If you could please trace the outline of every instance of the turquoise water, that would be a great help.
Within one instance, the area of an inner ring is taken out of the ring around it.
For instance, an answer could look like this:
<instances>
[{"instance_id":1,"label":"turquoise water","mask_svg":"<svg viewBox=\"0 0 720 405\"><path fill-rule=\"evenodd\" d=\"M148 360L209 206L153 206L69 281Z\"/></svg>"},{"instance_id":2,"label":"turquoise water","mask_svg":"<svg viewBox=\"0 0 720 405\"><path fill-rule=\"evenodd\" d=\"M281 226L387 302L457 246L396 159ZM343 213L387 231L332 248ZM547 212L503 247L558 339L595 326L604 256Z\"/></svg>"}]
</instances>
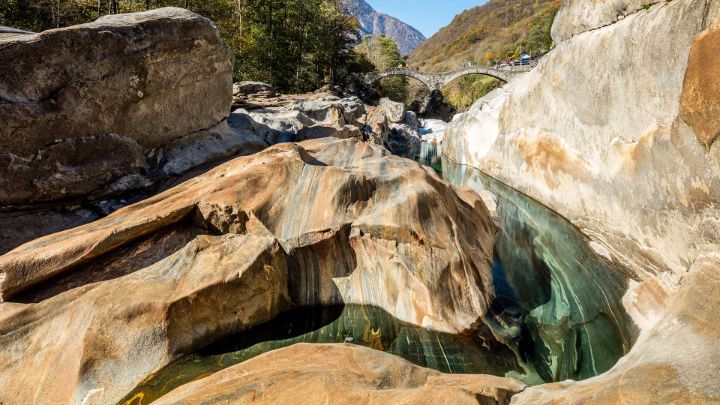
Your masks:
<instances>
[{"instance_id":1,"label":"turquoise water","mask_svg":"<svg viewBox=\"0 0 720 405\"><path fill-rule=\"evenodd\" d=\"M520 331L509 336L509 346L518 348L524 362L544 381L580 380L594 376L608 370L630 349L636 335L632 323L620 302L627 288L627 272L621 263L611 262L595 253L588 245L588 239L566 219L538 202L471 167L456 164L445 158L442 162L444 179L455 185L490 191L495 195L500 229L495 245L493 274L497 298L488 317L507 312L522 320ZM507 328L497 325L493 329L500 333ZM489 319L489 325L496 325Z\"/></svg>"},{"instance_id":2,"label":"turquoise water","mask_svg":"<svg viewBox=\"0 0 720 405\"><path fill-rule=\"evenodd\" d=\"M300 342L319 343L353 343L392 353L419 365L450 373L477 373L516 377L530 384L570 379L581 380L606 371L629 350L635 335L620 300L628 284L622 264L608 262L589 248L587 239L570 223L561 216L534 200L470 167L458 165L442 157L435 145L425 143L414 158L441 173L444 179L455 185L490 191L496 196L499 230L494 251L493 278L496 294L490 310L479 328L460 335L435 332L403 323L380 308L352 305L341 307L299 308L288 312L267 323L213 344L164 368L141 384L126 398L125 403L144 404L151 402L178 386L247 360L262 353Z\"/></svg>"}]
</instances>

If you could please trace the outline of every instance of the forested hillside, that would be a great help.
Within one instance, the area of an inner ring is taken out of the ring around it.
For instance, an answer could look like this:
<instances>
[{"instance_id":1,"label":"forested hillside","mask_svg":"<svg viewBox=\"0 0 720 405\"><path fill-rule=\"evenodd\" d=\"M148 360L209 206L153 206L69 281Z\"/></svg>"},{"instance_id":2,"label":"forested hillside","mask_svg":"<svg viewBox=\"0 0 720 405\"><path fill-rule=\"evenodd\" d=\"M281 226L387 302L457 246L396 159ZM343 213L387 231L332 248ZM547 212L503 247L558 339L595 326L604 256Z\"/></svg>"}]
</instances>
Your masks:
<instances>
[{"instance_id":1,"label":"forested hillside","mask_svg":"<svg viewBox=\"0 0 720 405\"><path fill-rule=\"evenodd\" d=\"M313 90L328 82L339 83L347 78L349 72L368 69L367 63L351 50L357 37L358 25L355 19L344 14L334 0L1 0L0 5L0 24L36 32L92 21L103 15L139 11L168 6L183 7L206 17L216 23L226 44L232 49L235 56L235 80L257 80L272 83L278 90L299 92Z\"/></svg>"},{"instance_id":2,"label":"forested hillside","mask_svg":"<svg viewBox=\"0 0 720 405\"><path fill-rule=\"evenodd\" d=\"M468 10L456 16L451 23L421 45L409 57L408 64L423 71L446 71L458 69L468 62L478 65L493 64L506 58L516 59L524 51L534 55L545 53L553 46L550 34L550 27L562 0L491 0L485 4ZM446 99L457 109L462 110L499 84L496 80L485 77L471 77L461 79L447 87L444 92Z\"/></svg>"}]
</instances>

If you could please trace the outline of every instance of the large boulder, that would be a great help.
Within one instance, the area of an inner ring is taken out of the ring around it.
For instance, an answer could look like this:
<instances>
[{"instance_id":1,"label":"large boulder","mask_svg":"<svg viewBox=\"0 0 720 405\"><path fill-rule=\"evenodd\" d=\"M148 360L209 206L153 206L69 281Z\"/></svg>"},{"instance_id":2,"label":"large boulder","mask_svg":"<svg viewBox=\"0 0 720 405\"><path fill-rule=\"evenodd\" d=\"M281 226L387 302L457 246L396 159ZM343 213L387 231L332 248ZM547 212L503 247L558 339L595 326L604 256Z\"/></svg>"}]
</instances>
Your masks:
<instances>
[{"instance_id":1,"label":"large boulder","mask_svg":"<svg viewBox=\"0 0 720 405\"><path fill-rule=\"evenodd\" d=\"M706 376L720 373L715 321L711 314L720 308L717 300L708 299L720 286L716 253L720 248L720 152L717 141L717 99L720 77L713 66L717 65L717 28L720 0L674 0L645 7L643 2L611 2L569 1L556 19L554 31L581 22L584 27L567 28L556 48L542 59L537 68L477 102L469 112L458 116L446 131L442 152L459 163L472 165L537 199L567 217L588 236L594 249L621 263L632 280L622 302L640 330L637 344L612 370L582 383L569 381L530 389L515 398L516 403L544 403L683 402L717 402L720 398L716 382ZM623 17L593 22L582 18L578 7L595 7L616 11L620 3Z\"/></svg>"},{"instance_id":2,"label":"large boulder","mask_svg":"<svg viewBox=\"0 0 720 405\"><path fill-rule=\"evenodd\" d=\"M713 55L709 33L700 35L708 18L704 0L675 0L641 13L634 13L614 24L578 35L559 44L534 70L475 104L471 111L456 118L445 133L444 153L458 162L478 167L552 207L589 233L597 242L628 263L640 279L669 270L678 275L684 273L697 255L720 241L717 203L720 198L720 151L710 142L714 139L713 94L718 76L711 76ZM669 40L654 41L649 32Z\"/></svg>"},{"instance_id":3,"label":"large boulder","mask_svg":"<svg viewBox=\"0 0 720 405\"><path fill-rule=\"evenodd\" d=\"M0 402L10 404L100 404L115 403L148 375L181 356L198 349L210 342L271 319L288 306L286 256L274 238L236 235L208 236L201 228L179 225L130 245L123 250L85 263L78 268L78 272L17 299L23 303L0 303Z\"/></svg>"},{"instance_id":4,"label":"large boulder","mask_svg":"<svg viewBox=\"0 0 720 405\"><path fill-rule=\"evenodd\" d=\"M378 108L383 111L386 116L391 123L400 123L404 121L406 109L404 104L399 102L395 102L387 98L382 98L379 103Z\"/></svg>"},{"instance_id":5,"label":"large boulder","mask_svg":"<svg viewBox=\"0 0 720 405\"><path fill-rule=\"evenodd\" d=\"M156 404L214 404L219 402L292 404L313 403L412 404L419 403L474 404L508 404L511 396L525 388L521 382L507 378L479 375L445 374L415 365L392 355L355 345L298 344L287 348L270 352L179 388L158 400Z\"/></svg>"},{"instance_id":6,"label":"large boulder","mask_svg":"<svg viewBox=\"0 0 720 405\"><path fill-rule=\"evenodd\" d=\"M37 33L0 38L0 160L0 205L12 205L51 201L85 195L106 186L123 175L141 173L147 169L143 154L186 136L218 125L227 117L232 100L232 56L212 22L191 12L175 8L164 8L141 13L107 16L92 23Z\"/></svg>"},{"instance_id":7,"label":"large boulder","mask_svg":"<svg viewBox=\"0 0 720 405\"><path fill-rule=\"evenodd\" d=\"M247 233L275 237L291 257L290 292L293 302L300 305L364 304L378 306L403 321L441 331L457 333L470 328L484 315L493 296L491 266L495 228L480 197L472 191L455 189L438 178L434 171L415 162L392 156L382 147L352 139L344 140L326 138L299 144L280 144L255 155L237 159L140 203L126 207L93 223L30 242L0 257L0 294L6 302L41 287L38 283L62 284L62 277L80 270L82 264L94 258L111 254L134 240L159 232L167 226L191 219L215 233Z\"/></svg>"}]
</instances>

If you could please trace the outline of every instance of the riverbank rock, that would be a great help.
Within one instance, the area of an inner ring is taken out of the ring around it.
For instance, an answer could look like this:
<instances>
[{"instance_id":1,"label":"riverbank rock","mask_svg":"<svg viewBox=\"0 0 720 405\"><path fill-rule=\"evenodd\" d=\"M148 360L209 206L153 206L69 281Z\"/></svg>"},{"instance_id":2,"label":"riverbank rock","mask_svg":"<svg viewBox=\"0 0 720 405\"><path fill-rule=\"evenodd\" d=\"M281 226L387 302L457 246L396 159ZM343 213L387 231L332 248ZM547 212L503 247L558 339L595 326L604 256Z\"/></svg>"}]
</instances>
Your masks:
<instances>
[{"instance_id":1,"label":"riverbank rock","mask_svg":"<svg viewBox=\"0 0 720 405\"><path fill-rule=\"evenodd\" d=\"M188 224L178 224L106 255L80 264L75 273L22 297L22 303L0 303L0 402L10 404L47 404L70 403L97 404L115 403L147 376L180 356L198 349L211 341L240 331L271 319L288 306L286 256L272 237L234 235L211 236Z\"/></svg>"},{"instance_id":2,"label":"riverbank rock","mask_svg":"<svg viewBox=\"0 0 720 405\"><path fill-rule=\"evenodd\" d=\"M191 217L212 232L267 235L273 235L291 258L290 288L292 301L298 305L365 304L381 307L398 319L437 330L456 333L470 328L484 314L493 295L491 274L492 246L495 230L486 208L477 194L466 190L457 190L439 179L433 171L415 162L392 156L382 147L353 139L343 140L326 138L299 144L281 144L254 155L234 160L158 195L119 210L107 217L84 226L35 240L0 257L0 293L5 301L32 290L41 282L60 283L57 278L74 272L81 264L98 257L112 254L126 245Z\"/></svg>"},{"instance_id":3,"label":"riverbank rock","mask_svg":"<svg viewBox=\"0 0 720 405\"><path fill-rule=\"evenodd\" d=\"M0 105L0 162L0 205L21 205L82 196L105 187L123 176L143 173L149 169L143 155L190 134L195 134L221 124L227 116L232 98L232 57L211 21L190 12L175 8L164 8L141 13L105 16L92 23L33 34L3 38L0 47L0 91L3 95Z\"/></svg>"},{"instance_id":4,"label":"riverbank rock","mask_svg":"<svg viewBox=\"0 0 720 405\"><path fill-rule=\"evenodd\" d=\"M445 133L444 153L457 162L476 166L557 210L629 265L640 279L670 270L677 276L685 271L697 255L720 242L717 204L720 200L720 151L713 142L717 125L712 115L717 75L713 75L712 32L702 34L706 8L703 0L673 0L630 15L611 25L582 33L562 42L531 72L476 103L471 111L456 118ZM665 37L668 41L654 41L647 37L648 32Z\"/></svg>"},{"instance_id":5,"label":"riverbank rock","mask_svg":"<svg viewBox=\"0 0 720 405\"><path fill-rule=\"evenodd\" d=\"M629 403L698 403L703 404L720 403L720 389L716 376L720 369L720 320L714 315L720 307L720 256L715 254L699 258L682 280L675 295L666 304L668 308L652 329L644 334L628 354L613 369L598 377L579 382L568 381L532 387L513 398L512 404L540 404L577 403L600 404ZM657 312L657 307L646 310Z\"/></svg>"},{"instance_id":6,"label":"riverbank rock","mask_svg":"<svg viewBox=\"0 0 720 405\"><path fill-rule=\"evenodd\" d=\"M675 0L649 5L645 2L611 2L569 1L557 16L553 31L559 43L533 70L478 101L468 113L459 115L446 130L442 151L455 162L472 165L551 207L571 221L589 237L596 251L623 265L632 280L622 302L640 330L637 344L611 371L583 382L566 382L532 388L514 398L514 403L527 403L700 402L718 402L717 384L706 376L720 372L713 316L720 304L711 299L694 298L710 295L718 288L717 265L707 262L720 248L720 151L716 141L718 126L714 115L719 79L713 61L718 58L716 34L720 1ZM596 8L611 11L594 14Z\"/></svg>"},{"instance_id":7,"label":"riverbank rock","mask_svg":"<svg viewBox=\"0 0 720 405\"><path fill-rule=\"evenodd\" d=\"M270 352L202 379L178 388L159 400L157 404L212 404L221 401L229 401L239 403L281 403L285 404L322 403L407 404L414 403L489 404L508 404L511 396L526 387L520 382L512 379L482 375L445 374L415 365L392 355L355 345L296 344L290 347Z\"/></svg>"}]
</instances>

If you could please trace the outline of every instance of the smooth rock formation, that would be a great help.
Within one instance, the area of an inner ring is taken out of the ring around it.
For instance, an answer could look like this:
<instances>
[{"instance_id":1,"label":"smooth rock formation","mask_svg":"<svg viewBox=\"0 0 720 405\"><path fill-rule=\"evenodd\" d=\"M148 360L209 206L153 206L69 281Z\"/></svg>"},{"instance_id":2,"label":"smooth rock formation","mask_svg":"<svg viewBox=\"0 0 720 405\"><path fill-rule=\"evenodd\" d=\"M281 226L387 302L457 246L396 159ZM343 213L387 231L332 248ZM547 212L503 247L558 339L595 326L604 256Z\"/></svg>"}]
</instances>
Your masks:
<instances>
[{"instance_id":1,"label":"smooth rock formation","mask_svg":"<svg viewBox=\"0 0 720 405\"><path fill-rule=\"evenodd\" d=\"M718 127L715 110L720 77L716 68L719 1L715 0L674 0L647 6L647 2L625 1L604 2L570 1L557 16L553 31L558 46L543 58L537 68L477 102L469 112L456 118L446 131L442 151L454 161L476 167L535 198L565 216L590 237L592 249L611 260L621 263L632 282L622 302L640 331L636 345L613 369L595 378L578 383L572 381L533 388L514 398L514 403L570 403L718 402L718 385L711 376L720 372L714 313L720 306L712 297L718 287L716 251L720 250L720 151L716 142Z\"/></svg>"},{"instance_id":2,"label":"smooth rock formation","mask_svg":"<svg viewBox=\"0 0 720 405\"><path fill-rule=\"evenodd\" d=\"M359 346L347 344L341 345L297 344L290 347L270 352L197 381L178 388L155 403L160 404L212 404L224 401L235 403L273 403L294 404L319 403L407 404L426 403L477 404L508 404L511 396L525 388L521 382L505 378L481 375L446 374L420 367L394 356Z\"/></svg>"},{"instance_id":3,"label":"smooth rock formation","mask_svg":"<svg viewBox=\"0 0 720 405\"><path fill-rule=\"evenodd\" d=\"M711 147L715 128L712 100L718 76L712 74L716 54L708 49L710 33L701 34L704 22L709 21L705 0L674 0L631 15L614 24L578 35L561 43L531 72L476 103L471 111L456 118L445 133L444 153L455 161L475 166L552 207L583 229L597 242L630 266L640 279L669 270L678 275L685 272L697 255L720 242L719 212L715 205L720 199L720 156L717 147ZM649 32L668 40L656 41L647 36Z\"/></svg>"},{"instance_id":4,"label":"smooth rock formation","mask_svg":"<svg viewBox=\"0 0 720 405\"><path fill-rule=\"evenodd\" d=\"M133 405L146 404L162 397L181 386L247 361L268 352L303 343L321 344L346 343L367 347L403 358L418 366L430 368L439 372L457 374L482 374L502 377L509 373L523 373L516 353L493 339L489 329L483 329L458 335L428 330L399 321L383 310L372 306L344 305L342 306L300 307L286 311L270 321L214 343L163 368L146 379L122 399L122 405Z\"/></svg>"},{"instance_id":5,"label":"smooth rock formation","mask_svg":"<svg viewBox=\"0 0 720 405\"><path fill-rule=\"evenodd\" d=\"M598 377L580 382L563 382L532 387L512 399L512 404L547 404L574 403L601 404L624 403L636 404L657 403L688 403L709 404L720 403L720 386L717 382L717 375L720 370L720 320L714 315L720 307L720 255L712 254L698 259L683 279L674 297L660 297L669 308L653 328L643 335L630 352L613 369Z\"/></svg>"},{"instance_id":6,"label":"smooth rock formation","mask_svg":"<svg viewBox=\"0 0 720 405\"><path fill-rule=\"evenodd\" d=\"M298 144L281 144L254 155L229 162L163 193L119 210L107 217L84 226L35 240L0 257L0 293L5 302L31 290L39 283L73 273L80 265L100 256L111 254L127 244L189 218L216 233L248 233L275 237L290 256L290 292L293 302L300 305L355 303L381 307L400 320L441 331L460 332L471 327L485 312L492 296L490 269L495 228L484 205L477 194L466 190L457 190L440 180L433 171L414 162L389 155L385 148L355 140L325 139Z\"/></svg>"},{"instance_id":7,"label":"smooth rock formation","mask_svg":"<svg viewBox=\"0 0 720 405\"><path fill-rule=\"evenodd\" d=\"M661 2L657 0L621 0L599 1L577 0L566 0L558 11L551 30L552 39L557 43L568 39L575 35L591 30L597 29L614 23L634 13L645 11L653 5Z\"/></svg>"},{"instance_id":8,"label":"smooth rock formation","mask_svg":"<svg viewBox=\"0 0 720 405\"><path fill-rule=\"evenodd\" d=\"M246 95L259 93L263 92L269 95L274 95L274 88L269 84L261 82L251 81L241 81L243 82L233 83L233 96L236 97L242 95Z\"/></svg>"},{"instance_id":9,"label":"smooth rock formation","mask_svg":"<svg viewBox=\"0 0 720 405\"><path fill-rule=\"evenodd\" d=\"M103 17L92 23L33 34L2 38L0 45L0 123L0 205L30 204L82 196L102 189L125 175L141 174L150 169L143 155L189 135L198 133L221 124L229 112L232 94L232 57L211 21L185 10L166 8L139 13Z\"/></svg>"},{"instance_id":10,"label":"smooth rock formation","mask_svg":"<svg viewBox=\"0 0 720 405\"><path fill-rule=\"evenodd\" d=\"M219 236L197 235L204 232L191 226L178 225L161 236L151 236L143 242L130 245L124 249L80 265L74 278L70 276L24 297L22 301L39 303L0 303L0 398L0 402L10 404L52 404L67 403L98 404L115 403L150 373L182 355L198 349L211 341L270 319L288 306L286 255L272 237L229 235ZM67 291L53 291L59 287L76 287Z\"/></svg>"},{"instance_id":11,"label":"smooth rock formation","mask_svg":"<svg viewBox=\"0 0 720 405\"><path fill-rule=\"evenodd\" d=\"M421 119L421 130L419 133L423 141L428 142L433 142L437 144L442 143L444 136L445 130L447 127L448 123L444 121L435 119Z\"/></svg>"}]
</instances>

